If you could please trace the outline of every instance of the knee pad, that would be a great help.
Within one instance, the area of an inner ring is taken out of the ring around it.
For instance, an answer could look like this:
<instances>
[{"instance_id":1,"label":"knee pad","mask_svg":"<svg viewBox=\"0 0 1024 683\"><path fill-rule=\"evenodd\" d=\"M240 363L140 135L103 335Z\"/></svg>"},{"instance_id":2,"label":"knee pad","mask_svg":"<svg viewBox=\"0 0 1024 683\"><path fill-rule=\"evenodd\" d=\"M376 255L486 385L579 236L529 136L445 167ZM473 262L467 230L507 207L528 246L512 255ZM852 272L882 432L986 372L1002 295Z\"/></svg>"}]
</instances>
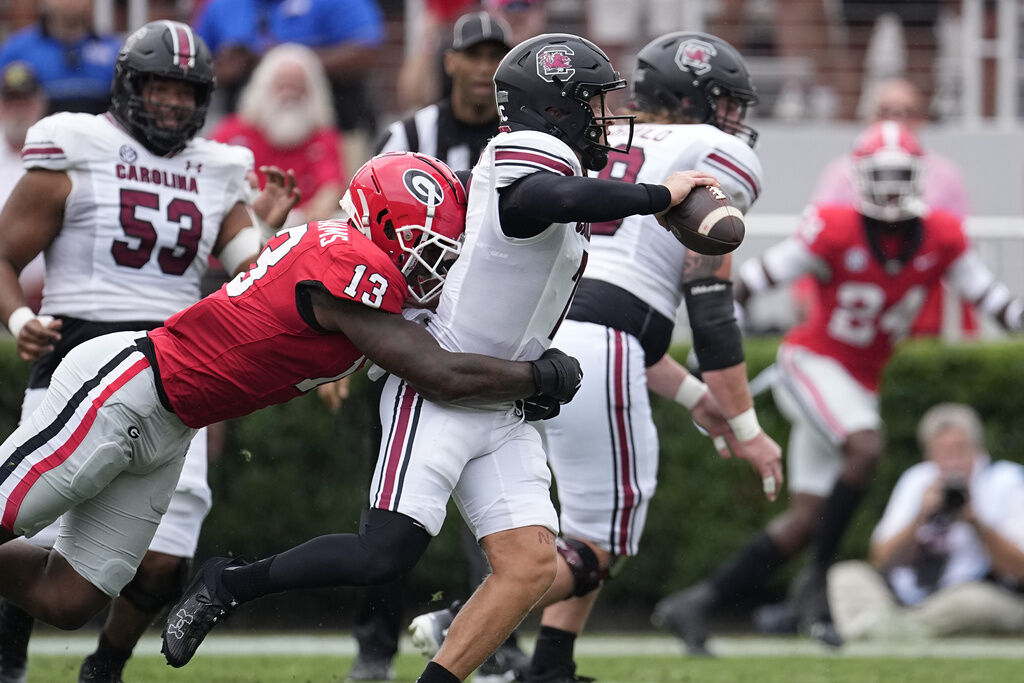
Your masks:
<instances>
[{"instance_id":1,"label":"knee pad","mask_svg":"<svg viewBox=\"0 0 1024 683\"><path fill-rule=\"evenodd\" d=\"M573 596L579 597L599 588L608 577L609 569L601 566L595 553L586 543L575 539L559 537L556 540L556 549L568 565L574 580Z\"/></svg>"},{"instance_id":2,"label":"knee pad","mask_svg":"<svg viewBox=\"0 0 1024 683\"><path fill-rule=\"evenodd\" d=\"M430 535L423 527L410 517L393 511L371 508L364 516L359 535L360 546L367 550L367 564L365 568L369 578L368 583L377 583L388 582L401 578L413 568L425 551L431 539Z\"/></svg>"},{"instance_id":3,"label":"knee pad","mask_svg":"<svg viewBox=\"0 0 1024 683\"><path fill-rule=\"evenodd\" d=\"M156 614L165 606L170 604L180 597L186 586L191 572L192 558L182 558L170 579L156 589L146 588L139 579L138 574L122 589L120 596L142 612L149 614Z\"/></svg>"}]
</instances>

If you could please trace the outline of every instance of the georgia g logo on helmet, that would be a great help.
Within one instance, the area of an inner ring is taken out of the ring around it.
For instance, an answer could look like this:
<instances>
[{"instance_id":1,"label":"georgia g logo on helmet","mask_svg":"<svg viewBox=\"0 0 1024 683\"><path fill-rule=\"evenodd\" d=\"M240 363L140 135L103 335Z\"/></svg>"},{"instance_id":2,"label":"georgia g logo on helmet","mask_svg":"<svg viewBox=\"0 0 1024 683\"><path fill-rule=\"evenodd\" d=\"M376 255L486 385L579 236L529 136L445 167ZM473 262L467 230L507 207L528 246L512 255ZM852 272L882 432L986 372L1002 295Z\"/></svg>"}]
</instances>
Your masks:
<instances>
[{"instance_id":1,"label":"georgia g logo on helmet","mask_svg":"<svg viewBox=\"0 0 1024 683\"><path fill-rule=\"evenodd\" d=\"M556 77L563 81L570 80L575 73L571 57L574 53L572 49L564 45L548 45L537 52L537 72L540 77L547 82L552 83Z\"/></svg>"},{"instance_id":2,"label":"georgia g logo on helmet","mask_svg":"<svg viewBox=\"0 0 1024 683\"><path fill-rule=\"evenodd\" d=\"M680 70L693 72L697 76L703 75L712 69L710 61L717 53L715 46L703 40L695 39L690 39L680 43L675 56L675 61Z\"/></svg>"},{"instance_id":3,"label":"georgia g logo on helmet","mask_svg":"<svg viewBox=\"0 0 1024 683\"><path fill-rule=\"evenodd\" d=\"M444 194L440 182L428 173L420 169L412 168L405 171L402 177L405 188L420 202L429 207L438 206L444 201Z\"/></svg>"}]
</instances>

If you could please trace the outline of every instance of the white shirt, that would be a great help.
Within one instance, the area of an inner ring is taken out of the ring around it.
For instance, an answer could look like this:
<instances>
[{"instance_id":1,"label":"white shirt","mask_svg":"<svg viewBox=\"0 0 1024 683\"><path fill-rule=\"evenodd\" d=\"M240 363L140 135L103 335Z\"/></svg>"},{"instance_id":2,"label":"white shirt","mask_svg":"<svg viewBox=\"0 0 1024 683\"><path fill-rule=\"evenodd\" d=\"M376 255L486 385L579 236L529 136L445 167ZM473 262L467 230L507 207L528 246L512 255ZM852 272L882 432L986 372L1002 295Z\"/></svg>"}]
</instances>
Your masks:
<instances>
[{"instance_id":1,"label":"white shirt","mask_svg":"<svg viewBox=\"0 0 1024 683\"><path fill-rule=\"evenodd\" d=\"M624 154L612 153L607 166L597 175L602 178L621 179L630 182L660 184L673 172L694 169L704 171L716 177L734 205L745 213L761 193L762 171L758 157L748 145L738 138L708 124L663 125L659 124L644 124L636 126L630 151ZM682 277L686 250L673 235L659 225L653 215L632 215L620 221L596 224L592 227L591 254L585 277L611 283L633 294L670 320L674 320L682 298ZM627 142L628 127L613 126L609 139L613 146L622 146Z\"/></svg>"},{"instance_id":2,"label":"white shirt","mask_svg":"<svg viewBox=\"0 0 1024 683\"><path fill-rule=\"evenodd\" d=\"M498 189L534 172L545 171L567 175L583 175L578 159L566 144L550 135L530 130L499 134L485 148L473 172L469 189L465 245L446 279L435 317L428 324L428 329L446 350L485 354L511 360L535 360L547 349L566 311L586 262L587 224L552 224L538 235L524 239L508 237L500 229L498 210Z\"/></svg>"},{"instance_id":3,"label":"white shirt","mask_svg":"<svg viewBox=\"0 0 1024 683\"><path fill-rule=\"evenodd\" d=\"M61 230L45 251L46 271L41 313L108 322L164 319L200 299L200 281L226 215L237 202L246 202L249 192L246 173L253 168L253 154L247 149L197 138L172 157L157 156L147 150L108 115L61 113L39 120L28 132L22 155L25 168L65 171L72 182Z\"/></svg>"}]
</instances>

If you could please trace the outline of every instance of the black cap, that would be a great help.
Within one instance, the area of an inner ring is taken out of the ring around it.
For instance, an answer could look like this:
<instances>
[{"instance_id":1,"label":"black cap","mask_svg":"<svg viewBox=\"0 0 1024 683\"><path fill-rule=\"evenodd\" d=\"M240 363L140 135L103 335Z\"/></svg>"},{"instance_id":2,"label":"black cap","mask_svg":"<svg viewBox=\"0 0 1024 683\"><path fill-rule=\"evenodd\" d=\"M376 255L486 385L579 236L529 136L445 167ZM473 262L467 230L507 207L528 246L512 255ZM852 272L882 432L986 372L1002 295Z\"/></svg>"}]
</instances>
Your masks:
<instances>
[{"instance_id":1,"label":"black cap","mask_svg":"<svg viewBox=\"0 0 1024 683\"><path fill-rule=\"evenodd\" d=\"M502 21L482 11L463 15L457 19L454 25L452 50L461 51L480 43L489 41L499 43L507 49L512 49L507 37L508 28Z\"/></svg>"},{"instance_id":2,"label":"black cap","mask_svg":"<svg viewBox=\"0 0 1024 683\"><path fill-rule=\"evenodd\" d=\"M0 76L0 98L25 97L33 96L41 92L41 87L32 68L25 62L16 61L7 65Z\"/></svg>"}]
</instances>

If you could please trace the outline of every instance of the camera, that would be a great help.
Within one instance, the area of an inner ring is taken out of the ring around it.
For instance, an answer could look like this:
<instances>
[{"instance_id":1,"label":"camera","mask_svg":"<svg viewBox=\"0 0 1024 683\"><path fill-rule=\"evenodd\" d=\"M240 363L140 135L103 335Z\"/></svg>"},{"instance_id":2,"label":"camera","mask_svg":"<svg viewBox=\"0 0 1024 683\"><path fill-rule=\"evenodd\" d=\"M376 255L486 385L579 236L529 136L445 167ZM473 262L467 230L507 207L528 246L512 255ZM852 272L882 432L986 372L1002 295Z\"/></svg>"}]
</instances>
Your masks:
<instances>
[{"instance_id":1,"label":"camera","mask_svg":"<svg viewBox=\"0 0 1024 683\"><path fill-rule=\"evenodd\" d=\"M967 501L968 495L968 491L966 482L959 480L950 480L945 483L943 494L943 500L938 512L940 514L952 515L960 511Z\"/></svg>"}]
</instances>

